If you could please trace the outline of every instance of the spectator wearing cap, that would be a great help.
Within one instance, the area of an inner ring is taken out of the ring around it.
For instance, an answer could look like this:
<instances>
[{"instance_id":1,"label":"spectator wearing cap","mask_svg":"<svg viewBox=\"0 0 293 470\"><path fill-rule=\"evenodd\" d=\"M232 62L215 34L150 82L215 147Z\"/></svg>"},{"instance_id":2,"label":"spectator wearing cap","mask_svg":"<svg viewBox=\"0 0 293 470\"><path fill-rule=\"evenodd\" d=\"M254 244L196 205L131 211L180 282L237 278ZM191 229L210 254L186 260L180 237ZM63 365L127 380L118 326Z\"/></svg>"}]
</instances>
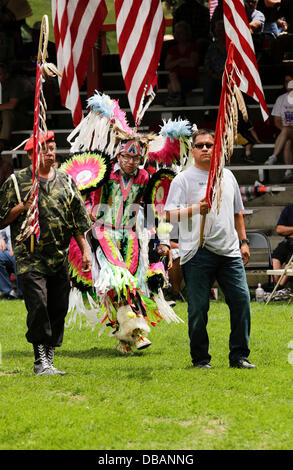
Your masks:
<instances>
[{"instance_id":1,"label":"spectator wearing cap","mask_svg":"<svg viewBox=\"0 0 293 470\"><path fill-rule=\"evenodd\" d=\"M287 29L287 24L282 17L282 14L280 8L281 4L281 0L258 0L258 9L263 13L265 17L264 32L267 33L272 33L277 38L282 31Z\"/></svg>"},{"instance_id":2,"label":"spectator wearing cap","mask_svg":"<svg viewBox=\"0 0 293 470\"><path fill-rule=\"evenodd\" d=\"M40 153L38 207L38 218L40 229L40 237L31 252L29 240L16 243L16 238L21 232L23 223L26 218L26 214L32 203L32 197L28 197L32 184L32 169L31 165L8 178L0 189L0 229L10 225L12 246L16 260L16 266L27 311L27 341L33 345L35 357L34 366L34 374L43 375L65 374L54 367L53 362L55 347L60 347L63 341L65 317L67 313L70 287L67 261L70 239L74 237L81 251L82 259L82 272L89 272L91 268L91 260L85 240L84 233L92 226L80 194L72 178L54 167L56 151L54 132L40 133L41 149ZM24 146L31 161L33 153L33 138L31 137Z\"/></svg>"}]
</instances>

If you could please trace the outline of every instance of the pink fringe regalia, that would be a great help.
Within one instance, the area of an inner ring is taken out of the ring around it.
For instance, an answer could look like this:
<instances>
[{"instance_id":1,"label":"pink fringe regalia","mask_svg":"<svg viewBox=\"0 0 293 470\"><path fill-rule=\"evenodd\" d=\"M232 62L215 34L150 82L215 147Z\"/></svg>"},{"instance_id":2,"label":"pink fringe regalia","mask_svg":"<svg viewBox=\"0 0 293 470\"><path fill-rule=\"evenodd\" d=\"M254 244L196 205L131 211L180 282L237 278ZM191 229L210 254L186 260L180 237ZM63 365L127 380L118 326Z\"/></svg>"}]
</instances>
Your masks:
<instances>
[{"instance_id":1,"label":"pink fringe regalia","mask_svg":"<svg viewBox=\"0 0 293 470\"><path fill-rule=\"evenodd\" d=\"M120 141L140 137L143 144L148 150L148 161L158 169L168 166L173 166L180 170L186 163L191 131L189 123L181 120L164 122L159 135L141 136L127 124L125 114L119 107L118 102L98 93L88 100L90 111L80 124L68 137L73 155L62 167L63 171L69 172L82 192L88 212L95 222L91 231L87 233L87 239L92 251L93 265L91 275L83 276L80 270L81 261L76 244L72 241L69 252L70 273L74 281L71 293L67 326L74 324L79 316L81 327L83 317L92 328L100 325L99 336L108 325L112 327L110 335L127 341L131 338L125 325L132 325L132 330L139 329L146 334L163 319L167 322L183 322L165 300L162 289L167 285L167 275L162 262L150 265L148 257L148 247L152 231L144 225L142 209L137 212L134 225L128 227L128 221L125 209L134 204L139 205L147 192L149 173L144 169L139 169L138 174L131 178L131 183L123 182L120 173L115 172L115 158ZM103 176L99 179L99 172L95 172L94 155L99 155L98 161L103 160L101 167L105 168ZM166 181L166 172L161 184L164 194L161 201L165 202L170 184L170 180ZM111 212L106 210L103 219L100 212L106 207L115 208L116 218L111 218ZM79 172L71 169L77 166L81 155L89 155L87 161L85 156ZM153 201L155 219L158 215L158 209ZM82 290L86 292L87 303L83 301ZM163 223L163 214L161 206L159 220ZM111 169L109 174L109 159Z\"/></svg>"}]
</instances>

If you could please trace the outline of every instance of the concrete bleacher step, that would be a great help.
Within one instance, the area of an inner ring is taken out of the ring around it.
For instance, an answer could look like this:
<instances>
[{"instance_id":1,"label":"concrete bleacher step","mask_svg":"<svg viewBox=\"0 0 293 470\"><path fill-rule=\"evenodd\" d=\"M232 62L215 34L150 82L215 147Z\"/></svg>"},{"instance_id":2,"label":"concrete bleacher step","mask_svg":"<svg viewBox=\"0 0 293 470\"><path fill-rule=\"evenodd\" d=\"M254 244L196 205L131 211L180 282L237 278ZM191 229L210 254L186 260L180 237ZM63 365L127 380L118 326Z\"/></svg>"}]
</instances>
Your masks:
<instances>
[{"instance_id":1,"label":"concrete bleacher step","mask_svg":"<svg viewBox=\"0 0 293 470\"><path fill-rule=\"evenodd\" d=\"M143 118L143 123L145 126L149 126L154 122L160 122L164 119L179 119L177 118L188 119L191 123L204 124L209 123L210 125L216 122L218 106L190 105L182 107L168 106L168 107L161 104L156 104L155 100L146 111ZM73 128L72 116L69 110L64 109L48 110L48 116L50 116L50 122L52 122L55 129L62 128ZM248 105L248 108L251 112L251 120L260 120L261 116L261 112L258 105ZM129 123L133 126L133 118L131 110L129 107L122 107L122 109L126 114ZM268 105L268 109L272 109L272 105ZM84 115L87 111L84 106ZM31 111L28 115L32 115Z\"/></svg>"},{"instance_id":2,"label":"concrete bleacher step","mask_svg":"<svg viewBox=\"0 0 293 470\"><path fill-rule=\"evenodd\" d=\"M261 230L267 233L267 234L271 234L279 218L281 212L284 206L280 205L281 206L254 206L252 214L245 215L245 226L247 230L255 230L257 231ZM245 206L247 207L247 203Z\"/></svg>"},{"instance_id":3,"label":"concrete bleacher step","mask_svg":"<svg viewBox=\"0 0 293 470\"><path fill-rule=\"evenodd\" d=\"M272 186L273 191L269 191L256 197L256 198L246 202L245 207L253 210L254 208L259 207L265 207L263 206L273 207L277 206L278 207L287 205L292 203L293 195L293 187L292 183L288 184L284 184L276 185ZM276 191L276 187L280 189L280 191ZM269 190L269 187L266 188Z\"/></svg>"},{"instance_id":4,"label":"concrete bleacher step","mask_svg":"<svg viewBox=\"0 0 293 470\"><path fill-rule=\"evenodd\" d=\"M246 163L243 158L244 156L244 148L239 145L235 145L232 157L231 158L229 167L232 169L239 168L239 170L235 170L241 172L241 174L246 167L248 173L252 171L257 173L257 169L253 169L255 165L262 165L267 157L272 153L273 148L273 144L256 144L253 149L253 156L255 160L255 164L251 165ZM69 148L69 144L67 138L73 130L73 127L62 128L58 129L49 127L55 132L55 138L58 149L65 149ZM31 129L25 129L18 131L14 131L12 135L11 148L15 147L21 143L24 140L31 136L32 132ZM140 132L146 132L149 130L149 126L140 126ZM52 122L56 122L54 118ZM268 169L272 167L264 167ZM255 180L257 175L255 174Z\"/></svg>"}]
</instances>

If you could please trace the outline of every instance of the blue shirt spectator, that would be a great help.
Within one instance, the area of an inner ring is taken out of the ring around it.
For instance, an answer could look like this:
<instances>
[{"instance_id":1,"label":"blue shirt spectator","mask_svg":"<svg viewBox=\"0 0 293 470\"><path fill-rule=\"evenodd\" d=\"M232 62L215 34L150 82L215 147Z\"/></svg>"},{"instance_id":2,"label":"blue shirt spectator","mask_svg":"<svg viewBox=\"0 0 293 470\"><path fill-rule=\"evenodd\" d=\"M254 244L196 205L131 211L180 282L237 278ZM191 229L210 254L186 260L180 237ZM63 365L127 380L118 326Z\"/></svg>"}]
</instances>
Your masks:
<instances>
[{"instance_id":1,"label":"blue shirt spectator","mask_svg":"<svg viewBox=\"0 0 293 470\"><path fill-rule=\"evenodd\" d=\"M11 228L7 227L0 231L0 292L4 298L10 300L22 298L22 293L18 284L18 279L16 275L16 267L15 258L12 250L10 234L10 229ZM16 288L13 287L10 277L13 272L15 274L16 284Z\"/></svg>"}]
</instances>

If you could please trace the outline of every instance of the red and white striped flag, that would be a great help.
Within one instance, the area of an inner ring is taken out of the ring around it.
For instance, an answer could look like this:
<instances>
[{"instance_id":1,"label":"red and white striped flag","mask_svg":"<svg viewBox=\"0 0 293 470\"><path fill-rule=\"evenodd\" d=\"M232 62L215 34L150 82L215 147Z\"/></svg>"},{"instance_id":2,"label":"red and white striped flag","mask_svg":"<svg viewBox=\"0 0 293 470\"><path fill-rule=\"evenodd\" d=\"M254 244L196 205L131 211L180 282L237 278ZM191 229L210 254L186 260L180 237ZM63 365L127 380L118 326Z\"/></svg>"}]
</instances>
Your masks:
<instances>
[{"instance_id":1,"label":"red and white striped flag","mask_svg":"<svg viewBox=\"0 0 293 470\"><path fill-rule=\"evenodd\" d=\"M210 19L212 18L214 11L218 4L218 0L209 0L209 5Z\"/></svg>"},{"instance_id":2,"label":"red and white striped flag","mask_svg":"<svg viewBox=\"0 0 293 470\"><path fill-rule=\"evenodd\" d=\"M228 50L231 41L234 45L234 62L240 73L240 78L235 76L234 78L237 86L245 93L260 103L261 110L264 121L268 119L269 115L266 104L263 92L262 85L260 78L251 34L249 28L247 16L243 0L223 0L223 8L227 50Z\"/></svg>"},{"instance_id":3,"label":"red and white striped flag","mask_svg":"<svg viewBox=\"0 0 293 470\"><path fill-rule=\"evenodd\" d=\"M117 35L122 73L128 95L129 104L134 118L135 124L139 124L146 109L154 97L154 89L157 84L157 72L165 28L165 21L162 7L161 0L115 0L116 26ZM143 103L148 95L147 104Z\"/></svg>"},{"instance_id":4,"label":"red and white striped flag","mask_svg":"<svg viewBox=\"0 0 293 470\"><path fill-rule=\"evenodd\" d=\"M52 0L52 18L54 29L57 58L57 68L62 74L60 81L60 92L61 102L63 106L71 110L74 124L76 127L82 119L82 108L79 91L83 83L85 76L91 51L98 36L101 27L107 15L107 8L104 0Z\"/></svg>"}]
</instances>

